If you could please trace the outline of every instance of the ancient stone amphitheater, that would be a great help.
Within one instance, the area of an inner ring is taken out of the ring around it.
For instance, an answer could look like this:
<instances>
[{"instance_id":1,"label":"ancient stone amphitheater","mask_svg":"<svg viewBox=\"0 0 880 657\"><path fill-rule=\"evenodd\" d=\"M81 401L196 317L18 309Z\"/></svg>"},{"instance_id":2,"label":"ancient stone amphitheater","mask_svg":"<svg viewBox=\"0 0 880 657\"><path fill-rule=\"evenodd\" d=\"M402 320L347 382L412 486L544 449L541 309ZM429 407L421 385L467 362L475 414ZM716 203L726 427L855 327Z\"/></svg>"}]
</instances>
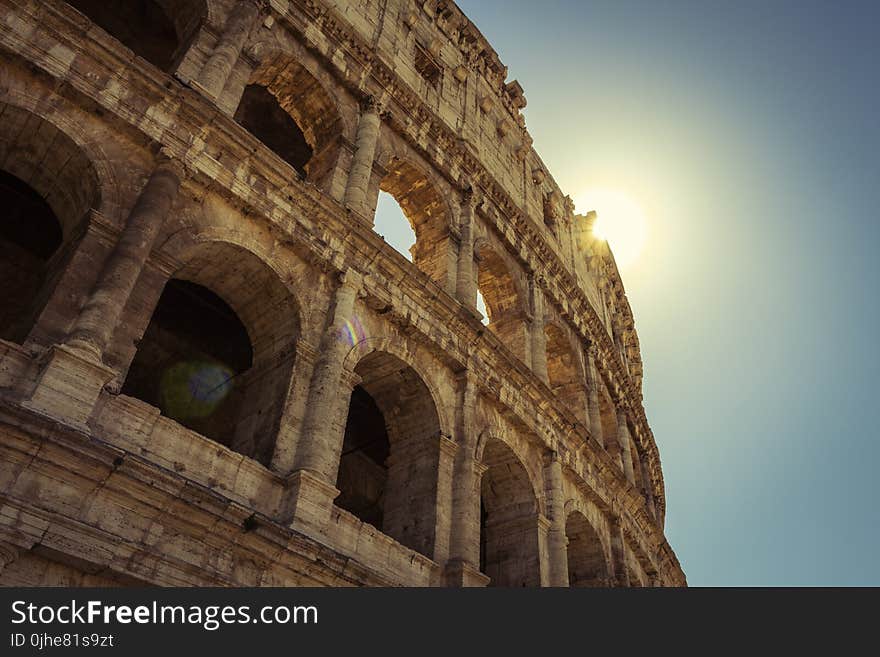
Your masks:
<instances>
[{"instance_id":1,"label":"ancient stone amphitheater","mask_svg":"<svg viewBox=\"0 0 880 657\"><path fill-rule=\"evenodd\" d=\"M641 403L642 364L632 316L612 254L590 231L595 214L577 215L533 148L521 111L527 99L483 36L454 3L444 0L126 0L0 0L0 583L7 585L140 585L682 586L686 579L663 533L666 504L660 458ZM416 236L410 258L397 252L372 227L380 191L396 198Z\"/></svg>"}]
</instances>

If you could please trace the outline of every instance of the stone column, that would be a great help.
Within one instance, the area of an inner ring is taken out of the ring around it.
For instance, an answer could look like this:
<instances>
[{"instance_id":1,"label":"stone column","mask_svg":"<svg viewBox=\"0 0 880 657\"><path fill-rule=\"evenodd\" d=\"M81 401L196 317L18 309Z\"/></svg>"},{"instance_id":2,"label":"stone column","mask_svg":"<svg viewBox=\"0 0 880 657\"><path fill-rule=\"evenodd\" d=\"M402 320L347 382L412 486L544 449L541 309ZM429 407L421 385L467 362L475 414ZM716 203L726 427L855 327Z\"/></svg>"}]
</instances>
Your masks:
<instances>
[{"instance_id":1,"label":"stone column","mask_svg":"<svg viewBox=\"0 0 880 657\"><path fill-rule=\"evenodd\" d=\"M544 312L543 295L538 280L532 275L529 279L530 302L532 315L530 327L531 366L536 375L542 379L545 383L549 383L546 349L546 338L544 326Z\"/></svg>"},{"instance_id":2,"label":"stone column","mask_svg":"<svg viewBox=\"0 0 880 657\"><path fill-rule=\"evenodd\" d=\"M550 525L548 535L549 577L549 585L555 587L568 587L567 540L565 529L565 522L561 464L555 451L548 455L544 467L545 487Z\"/></svg>"},{"instance_id":3,"label":"stone column","mask_svg":"<svg viewBox=\"0 0 880 657\"><path fill-rule=\"evenodd\" d=\"M345 337L344 327L353 315L355 302L363 281L362 275L354 270L348 270L341 277L340 284L336 291L332 321L322 341L321 352L312 380L308 396L307 413L304 421L303 432L295 464L296 469L307 469L331 484L335 483L343 436L330 431L334 418L334 411L343 403L347 406L348 398L340 399L339 388L345 357L352 347Z\"/></svg>"},{"instance_id":4,"label":"stone column","mask_svg":"<svg viewBox=\"0 0 880 657\"><path fill-rule=\"evenodd\" d=\"M284 514L292 515L295 522L308 525L319 526L328 519L333 501L338 494L335 484L344 434L347 408L352 390L360 382L356 374L344 372L344 359L352 347L345 337L344 327L353 315L355 301L363 281L362 274L349 269L343 274L335 295L335 303L331 322L325 333L307 397L306 413L294 461L294 472L288 480L290 491Z\"/></svg>"},{"instance_id":5,"label":"stone column","mask_svg":"<svg viewBox=\"0 0 880 657\"><path fill-rule=\"evenodd\" d=\"M193 85L215 101L223 91L230 73L238 60L249 34L259 20L264 5L263 0L242 0L235 3L211 54L203 66Z\"/></svg>"},{"instance_id":6,"label":"stone column","mask_svg":"<svg viewBox=\"0 0 880 657\"><path fill-rule=\"evenodd\" d=\"M440 435L439 440L439 449L437 471L435 524L434 531L434 545L433 560L439 564L445 563L449 560L450 550L451 528L453 511L454 469L459 445L449 437Z\"/></svg>"},{"instance_id":7,"label":"stone column","mask_svg":"<svg viewBox=\"0 0 880 657\"><path fill-rule=\"evenodd\" d=\"M622 463L622 469L625 474L626 478L631 484L635 484L635 480L630 445L630 437L628 425L628 416L623 403L619 403L617 407L617 439L619 446Z\"/></svg>"},{"instance_id":8,"label":"stone column","mask_svg":"<svg viewBox=\"0 0 880 657\"><path fill-rule=\"evenodd\" d=\"M305 416L309 387L317 359L317 350L300 339L296 345L296 358L290 380L271 463L271 469L284 477L292 472L298 442L301 437L303 420Z\"/></svg>"},{"instance_id":9,"label":"stone column","mask_svg":"<svg viewBox=\"0 0 880 657\"><path fill-rule=\"evenodd\" d=\"M630 587L629 577L626 566L625 553L625 542L622 528L619 517L613 516L609 522L610 530L610 542L612 554L613 577L615 581L615 585L619 587Z\"/></svg>"},{"instance_id":10,"label":"stone column","mask_svg":"<svg viewBox=\"0 0 880 657\"><path fill-rule=\"evenodd\" d=\"M159 162L139 196L131 212L118 242L105 264L97 282L76 321L67 342L69 346L81 348L92 352L97 358L101 357L108 346L124 308L176 197L184 174L184 168L179 161L165 157Z\"/></svg>"},{"instance_id":11,"label":"stone column","mask_svg":"<svg viewBox=\"0 0 880 657\"><path fill-rule=\"evenodd\" d=\"M131 211L117 243L106 261L98 278L65 343L54 345L45 355L34 387L24 395L23 406L75 425L83 425L90 416L102 389L117 373L103 364L102 357L110 342L127 302L174 201L184 174L181 162L162 156Z\"/></svg>"},{"instance_id":12,"label":"stone column","mask_svg":"<svg viewBox=\"0 0 880 657\"><path fill-rule=\"evenodd\" d=\"M474 250L473 227L475 195L470 187L462 193L460 220L460 241L457 261L456 284L456 296L459 302L471 310L476 310L476 295L477 287L474 275Z\"/></svg>"},{"instance_id":13,"label":"stone column","mask_svg":"<svg viewBox=\"0 0 880 657\"><path fill-rule=\"evenodd\" d=\"M381 122L380 117L381 106L373 97L369 97L362 103L355 144L355 150L343 201L347 207L363 216L367 216L366 197L372 171Z\"/></svg>"},{"instance_id":14,"label":"stone column","mask_svg":"<svg viewBox=\"0 0 880 657\"><path fill-rule=\"evenodd\" d=\"M592 436L601 444L607 448L608 445L607 440L603 433L599 400L599 388L601 381L596 365L597 353L597 349L595 345L591 344L587 350L586 366L585 369L587 377L588 389L588 411L589 425Z\"/></svg>"},{"instance_id":15,"label":"stone column","mask_svg":"<svg viewBox=\"0 0 880 657\"><path fill-rule=\"evenodd\" d=\"M479 571L480 519L480 483L485 467L475 461L477 437L475 431L474 414L477 392L477 388L472 374L466 371L459 378L459 400L456 422L456 441L458 448L455 454L452 484L452 515L450 525L450 535L449 556L445 568L446 583L450 586L485 586L489 579Z\"/></svg>"}]
</instances>

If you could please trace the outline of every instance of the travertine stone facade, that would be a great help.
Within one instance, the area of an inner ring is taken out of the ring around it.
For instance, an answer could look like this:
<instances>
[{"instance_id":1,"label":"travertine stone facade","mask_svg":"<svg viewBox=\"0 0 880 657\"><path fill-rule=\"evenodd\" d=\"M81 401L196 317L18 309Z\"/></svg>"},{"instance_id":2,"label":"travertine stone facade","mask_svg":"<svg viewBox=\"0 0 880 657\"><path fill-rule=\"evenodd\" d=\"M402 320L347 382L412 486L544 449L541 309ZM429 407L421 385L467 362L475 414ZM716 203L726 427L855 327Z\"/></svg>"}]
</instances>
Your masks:
<instances>
[{"instance_id":1,"label":"travertine stone facade","mask_svg":"<svg viewBox=\"0 0 880 657\"><path fill-rule=\"evenodd\" d=\"M479 31L452 2L397 0L133 0L129 2L0 0L0 549L0 584L591 586L685 585L685 576L664 536L665 496L659 456L641 404L641 361L632 316L612 255L590 232L595 215L578 216L534 150L522 117L525 96ZM409 261L372 229L380 190L396 198L417 236ZM478 290L487 304L487 324L475 309Z\"/></svg>"}]
</instances>

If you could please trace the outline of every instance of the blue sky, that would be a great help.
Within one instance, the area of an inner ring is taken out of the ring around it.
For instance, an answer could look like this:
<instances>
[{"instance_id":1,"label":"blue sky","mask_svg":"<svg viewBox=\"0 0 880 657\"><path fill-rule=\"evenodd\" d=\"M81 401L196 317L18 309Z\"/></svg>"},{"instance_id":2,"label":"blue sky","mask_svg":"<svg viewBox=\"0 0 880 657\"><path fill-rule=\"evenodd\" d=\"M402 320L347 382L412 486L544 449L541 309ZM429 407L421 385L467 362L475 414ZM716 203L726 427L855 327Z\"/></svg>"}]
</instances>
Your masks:
<instances>
[{"instance_id":1,"label":"blue sky","mask_svg":"<svg viewBox=\"0 0 880 657\"><path fill-rule=\"evenodd\" d=\"M636 200L646 213L649 235L641 257L622 272L643 349L645 406L661 452L667 488L667 534L692 585L880 585L880 476L880 434L874 397L880 377L880 350L875 343L880 319L880 218L880 39L876 38L880 4L769 0L726 2L460 0L459 6L481 29L526 91L526 121L538 151L563 189L578 201L580 211L591 209L584 190L611 187Z\"/></svg>"}]
</instances>

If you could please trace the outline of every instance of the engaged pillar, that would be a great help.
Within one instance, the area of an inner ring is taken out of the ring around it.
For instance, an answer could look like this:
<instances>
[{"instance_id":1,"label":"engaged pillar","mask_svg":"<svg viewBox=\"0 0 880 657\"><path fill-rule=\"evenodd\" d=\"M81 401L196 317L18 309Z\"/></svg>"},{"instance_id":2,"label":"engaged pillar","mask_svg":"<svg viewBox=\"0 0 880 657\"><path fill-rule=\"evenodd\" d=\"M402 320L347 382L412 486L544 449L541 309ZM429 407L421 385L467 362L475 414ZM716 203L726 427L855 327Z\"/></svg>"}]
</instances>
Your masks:
<instances>
[{"instance_id":1,"label":"engaged pillar","mask_svg":"<svg viewBox=\"0 0 880 657\"><path fill-rule=\"evenodd\" d=\"M367 216L366 200L380 128L380 104L371 97L362 103L355 143L355 149L344 198L344 205L363 216Z\"/></svg>"},{"instance_id":2,"label":"engaged pillar","mask_svg":"<svg viewBox=\"0 0 880 657\"><path fill-rule=\"evenodd\" d=\"M219 37L212 53L203 66L193 85L215 101L223 91L231 71L238 60L248 36L260 17L264 2L260 0L244 0L235 3L232 11L227 19L222 33Z\"/></svg>"}]
</instances>

